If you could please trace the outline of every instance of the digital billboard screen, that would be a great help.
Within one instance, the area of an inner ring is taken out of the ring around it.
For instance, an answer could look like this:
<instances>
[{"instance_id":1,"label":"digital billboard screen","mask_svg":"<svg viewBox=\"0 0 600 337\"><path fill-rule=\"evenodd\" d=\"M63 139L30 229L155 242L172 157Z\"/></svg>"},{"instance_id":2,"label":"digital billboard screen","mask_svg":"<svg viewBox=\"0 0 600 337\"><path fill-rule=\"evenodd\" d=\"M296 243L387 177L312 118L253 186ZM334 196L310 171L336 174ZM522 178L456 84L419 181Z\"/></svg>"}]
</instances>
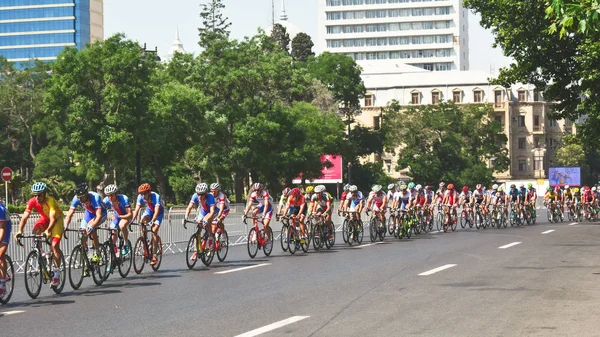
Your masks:
<instances>
[{"instance_id":1,"label":"digital billboard screen","mask_svg":"<svg viewBox=\"0 0 600 337\"><path fill-rule=\"evenodd\" d=\"M550 167L549 170L549 180L550 186L560 186L562 187L566 185L573 186L580 186L581 183L580 178L580 167Z\"/></svg>"}]
</instances>

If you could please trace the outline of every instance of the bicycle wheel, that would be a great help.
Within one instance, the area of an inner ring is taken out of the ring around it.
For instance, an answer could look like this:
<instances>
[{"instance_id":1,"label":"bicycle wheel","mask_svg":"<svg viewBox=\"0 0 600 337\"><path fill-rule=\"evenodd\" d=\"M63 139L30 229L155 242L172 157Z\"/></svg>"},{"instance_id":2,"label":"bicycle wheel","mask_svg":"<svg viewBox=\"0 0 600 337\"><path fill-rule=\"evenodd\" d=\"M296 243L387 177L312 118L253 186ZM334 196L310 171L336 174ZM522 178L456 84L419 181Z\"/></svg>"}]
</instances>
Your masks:
<instances>
[{"instance_id":1,"label":"bicycle wheel","mask_svg":"<svg viewBox=\"0 0 600 337\"><path fill-rule=\"evenodd\" d=\"M326 225L326 229L327 228L325 232L327 233L327 238L325 242L327 250L328 249L334 248L336 236L335 226L332 222L330 225Z\"/></svg>"},{"instance_id":2,"label":"bicycle wheel","mask_svg":"<svg viewBox=\"0 0 600 337\"><path fill-rule=\"evenodd\" d=\"M270 225L263 230L261 230L261 235L263 235L264 239L263 251L264 255L268 257L271 253L273 248L273 233Z\"/></svg>"},{"instance_id":3,"label":"bicycle wheel","mask_svg":"<svg viewBox=\"0 0 600 337\"><path fill-rule=\"evenodd\" d=\"M390 235L394 234L395 228L394 230L395 221L396 223L395 215L390 215L388 219L388 234Z\"/></svg>"},{"instance_id":4,"label":"bicycle wheel","mask_svg":"<svg viewBox=\"0 0 600 337\"><path fill-rule=\"evenodd\" d=\"M310 220L305 222L305 233L306 235L305 242L306 240L307 250L310 246L313 234L313 229L312 220Z\"/></svg>"},{"instance_id":5,"label":"bicycle wheel","mask_svg":"<svg viewBox=\"0 0 600 337\"><path fill-rule=\"evenodd\" d=\"M376 225L376 220L375 218L371 218L369 224L369 234L370 240L373 244L375 241L377 236L376 229L377 223Z\"/></svg>"},{"instance_id":6,"label":"bicycle wheel","mask_svg":"<svg viewBox=\"0 0 600 337\"><path fill-rule=\"evenodd\" d=\"M458 220L457 220L455 215L453 215L451 216L452 222L451 227L453 233L456 229L458 224Z\"/></svg>"},{"instance_id":7,"label":"bicycle wheel","mask_svg":"<svg viewBox=\"0 0 600 337\"><path fill-rule=\"evenodd\" d=\"M362 244L363 239L364 235L364 224L359 219L358 225L357 238L358 244Z\"/></svg>"},{"instance_id":8,"label":"bicycle wheel","mask_svg":"<svg viewBox=\"0 0 600 337\"><path fill-rule=\"evenodd\" d=\"M378 223L378 231L377 229L379 240L380 242L384 240L387 233L386 225L382 224L383 223Z\"/></svg>"},{"instance_id":9,"label":"bicycle wheel","mask_svg":"<svg viewBox=\"0 0 600 337\"><path fill-rule=\"evenodd\" d=\"M106 273L107 261L106 253L104 245L101 244L98 249L97 253L100 257L100 261L96 263L91 263L92 268L93 270L92 274L92 278L94 282L98 286L102 284L105 278Z\"/></svg>"},{"instance_id":10,"label":"bicycle wheel","mask_svg":"<svg viewBox=\"0 0 600 337\"><path fill-rule=\"evenodd\" d=\"M451 220L450 214L445 214L444 217L444 224L443 229L445 233L447 233L449 225L448 224Z\"/></svg>"},{"instance_id":11,"label":"bicycle wheel","mask_svg":"<svg viewBox=\"0 0 600 337\"><path fill-rule=\"evenodd\" d=\"M123 245L123 247L119 247L120 251L120 256L118 259L118 265L119 275L123 278L127 277L131 269L132 263L132 252L131 243L128 239ZM125 255L124 251L128 252Z\"/></svg>"},{"instance_id":12,"label":"bicycle wheel","mask_svg":"<svg viewBox=\"0 0 600 337\"><path fill-rule=\"evenodd\" d=\"M42 269L39 263L39 256L37 251L33 250L28 254L26 262L24 271L25 277L25 287L27 292L29 296L33 299L37 298L41 290L43 274L42 276Z\"/></svg>"},{"instance_id":13,"label":"bicycle wheel","mask_svg":"<svg viewBox=\"0 0 600 337\"><path fill-rule=\"evenodd\" d=\"M70 256L70 260L68 268L69 272L69 279L72 289L77 290L81 286L84 276L84 274L87 269L82 251L81 245L76 245L73 249Z\"/></svg>"},{"instance_id":14,"label":"bicycle wheel","mask_svg":"<svg viewBox=\"0 0 600 337\"><path fill-rule=\"evenodd\" d=\"M507 228L508 224L508 218L507 220L506 216L504 212L501 213L501 218L502 222L501 222L504 228Z\"/></svg>"},{"instance_id":15,"label":"bicycle wheel","mask_svg":"<svg viewBox=\"0 0 600 337\"><path fill-rule=\"evenodd\" d=\"M342 236L344 243L348 243L348 238L349 236L347 235L348 231L349 221L348 219L344 219L342 227Z\"/></svg>"},{"instance_id":16,"label":"bicycle wheel","mask_svg":"<svg viewBox=\"0 0 600 337\"><path fill-rule=\"evenodd\" d=\"M288 246L288 250L292 256L296 252L298 248L296 234L296 229L292 227L289 227L287 233L288 237L287 238Z\"/></svg>"},{"instance_id":17,"label":"bicycle wheel","mask_svg":"<svg viewBox=\"0 0 600 337\"><path fill-rule=\"evenodd\" d=\"M59 276L60 280L59 284L55 287L52 288L53 290L56 294L60 294L64 288L66 281L66 263L64 253L61 256L61 260L60 265L58 268ZM50 272L51 276L56 268L52 260L51 263L52 269Z\"/></svg>"},{"instance_id":18,"label":"bicycle wheel","mask_svg":"<svg viewBox=\"0 0 600 337\"><path fill-rule=\"evenodd\" d=\"M439 211L436 215L436 230L439 232L443 230L443 228L445 233L448 230L445 230L443 225L445 216L440 212Z\"/></svg>"},{"instance_id":19,"label":"bicycle wheel","mask_svg":"<svg viewBox=\"0 0 600 337\"><path fill-rule=\"evenodd\" d=\"M199 255L200 258L202 262L205 266L210 266L210 263L211 264L215 254L213 244L214 246L213 240L208 238L208 234L205 231L199 244L205 247L200 250L202 251Z\"/></svg>"},{"instance_id":20,"label":"bicycle wheel","mask_svg":"<svg viewBox=\"0 0 600 337\"><path fill-rule=\"evenodd\" d=\"M288 229L289 227L283 224L280 233L280 241L281 247L284 252L286 252L288 248L288 241L287 243L288 237Z\"/></svg>"},{"instance_id":21,"label":"bicycle wheel","mask_svg":"<svg viewBox=\"0 0 600 337\"><path fill-rule=\"evenodd\" d=\"M460 225L462 229L464 229L466 225L467 220L466 219L466 211L463 210L461 213L460 220Z\"/></svg>"},{"instance_id":22,"label":"bicycle wheel","mask_svg":"<svg viewBox=\"0 0 600 337\"><path fill-rule=\"evenodd\" d=\"M345 234L344 232L345 242L350 246L352 246L354 240L353 233L354 235L354 231L355 221L350 222L350 220L345 228Z\"/></svg>"},{"instance_id":23,"label":"bicycle wheel","mask_svg":"<svg viewBox=\"0 0 600 337\"><path fill-rule=\"evenodd\" d=\"M420 220L416 215L413 219L413 232L417 235L419 235L421 232L421 225Z\"/></svg>"},{"instance_id":24,"label":"bicycle wheel","mask_svg":"<svg viewBox=\"0 0 600 337\"><path fill-rule=\"evenodd\" d=\"M482 227L483 223L483 218L480 212L477 212L475 218L475 225L476 229L480 229Z\"/></svg>"},{"instance_id":25,"label":"bicycle wheel","mask_svg":"<svg viewBox=\"0 0 600 337\"><path fill-rule=\"evenodd\" d=\"M137 240L134 249L133 263L135 274L139 274L142 272L146 262L145 245L144 237L140 236Z\"/></svg>"},{"instance_id":26,"label":"bicycle wheel","mask_svg":"<svg viewBox=\"0 0 600 337\"><path fill-rule=\"evenodd\" d=\"M248 235L247 244L247 248L250 258L254 258L256 255L258 251L258 233L257 233L255 228L251 228Z\"/></svg>"},{"instance_id":27,"label":"bicycle wheel","mask_svg":"<svg viewBox=\"0 0 600 337\"><path fill-rule=\"evenodd\" d=\"M316 251L320 250L323 246L323 243L324 237L321 229L323 224L319 223L315 226L314 231L313 238L312 242L313 248Z\"/></svg>"},{"instance_id":28,"label":"bicycle wheel","mask_svg":"<svg viewBox=\"0 0 600 337\"><path fill-rule=\"evenodd\" d=\"M188 241L188 242L185 256L188 269L192 269L195 265L198 259L198 255L201 253L198 253L197 235L195 232L194 235L193 233Z\"/></svg>"},{"instance_id":29,"label":"bicycle wheel","mask_svg":"<svg viewBox=\"0 0 600 337\"><path fill-rule=\"evenodd\" d=\"M228 252L229 243L228 238L228 234L226 230L223 230L220 235L219 242L219 247L217 251L217 257L220 262L223 262L227 256Z\"/></svg>"},{"instance_id":30,"label":"bicycle wheel","mask_svg":"<svg viewBox=\"0 0 600 337\"><path fill-rule=\"evenodd\" d=\"M106 281L115 268L117 268L117 259L115 254L114 253L115 246L114 245L111 238L109 236L109 239L102 244L106 247L107 258L108 258L107 264L106 271L103 275L104 276L104 280L102 281Z\"/></svg>"},{"instance_id":31,"label":"bicycle wheel","mask_svg":"<svg viewBox=\"0 0 600 337\"><path fill-rule=\"evenodd\" d=\"M14 267L12 260L8 254L5 254L6 273L5 276L5 291L4 295L0 299L0 304L4 304L8 303L13 294L15 280Z\"/></svg>"},{"instance_id":32,"label":"bicycle wheel","mask_svg":"<svg viewBox=\"0 0 600 337\"><path fill-rule=\"evenodd\" d=\"M157 262L157 263L151 266L154 271L158 271L160 267L162 260L163 251L162 240L160 236L158 236L157 247L157 251L152 253L156 254ZM213 251L211 254L211 262L213 257L214 253ZM152 243L152 238L151 240L151 245Z\"/></svg>"}]
</instances>

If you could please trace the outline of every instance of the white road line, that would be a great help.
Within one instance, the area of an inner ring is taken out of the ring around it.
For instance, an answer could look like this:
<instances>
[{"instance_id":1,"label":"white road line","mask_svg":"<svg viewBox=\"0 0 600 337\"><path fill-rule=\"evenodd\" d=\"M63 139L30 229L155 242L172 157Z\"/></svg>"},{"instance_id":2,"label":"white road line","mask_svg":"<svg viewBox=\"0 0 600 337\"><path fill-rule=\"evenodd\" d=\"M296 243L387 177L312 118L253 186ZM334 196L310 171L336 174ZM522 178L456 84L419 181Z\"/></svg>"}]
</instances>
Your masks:
<instances>
[{"instance_id":1,"label":"white road line","mask_svg":"<svg viewBox=\"0 0 600 337\"><path fill-rule=\"evenodd\" d=\"M213 273L216 274L225 274L239 271L256 268L260 267L265 266L271 265L271 263L263 263L261 264L260 264L249 266L239 268L228 270L217 272Z\"/></svg>"},{"instance_id":2,"label":"white road line","mask_svg":"<svg viewBox=\"0 0 600 337\"><path fill-rule=\"evenodd\" d=\"M15 311L10 311L0 312L0 317L2 316L6 316L20 313L24 313L26 311L18 310L13 310Z\"/></svg>"},{"instance_id":3,"label":"white road line","mask_svg":"<svg viewBox=\"0 0 600 337\"><path fill-rule=\"evenodd\" d=\"M546 234L556 231L554 230L547 230L547 231L540 233L542 234Z\"/></svg>"},{"instance_id":4,"label":"white road line","mask_svg":"<svg viewBox=\"0 0 600 337\"><path fill-rule=\"evenodd\" d=\"M457 265L455 264L448 264L419 274L417 275L421 276L428 276L433 274L453 267Z\"/></svg>"},{"instance_id":5,"label":"white road line","mask_svg":"<svg viewBox=\"0 0 600 337\"><path fill-rule=\"evenodd\" d=\"M374 242L376 243L372 243L363 245L357 246L357 248L362 248L371 246L379 244L379 242Z\"/></svg>"},{"instance_id":6,"label":"white road line","mask_svg":"<svg viewBox=\"0 0 600 337\"><path fill-rule=\"evenodd\" d=\"M294 316L287 319L276 322L262 327L242 334L235 336L236 337L253 337L282 327L291 324L305 319L311 316Z\"/></svg>"},{"instance_id":7,"label":"white road line","mask_svg":"<svg viewBox=\"0 0 600 337\"><path fill-rule=\"evenodd\" d=\"M519 244L521 244L521 242L514 242L503 246L497 247L500 249L504 249L509 248L513 246L515 246Z\"/></svg>"},{"instance_id":8,"label":"white road line","mask_svg":"<svg viewBox=\"0 0 600 337\"><path fill-rule=\"evenodd\" d=\"M568 225L570 226L576 225L579 223L575 222L570 224Z\"/></svg>"}]
</instances>

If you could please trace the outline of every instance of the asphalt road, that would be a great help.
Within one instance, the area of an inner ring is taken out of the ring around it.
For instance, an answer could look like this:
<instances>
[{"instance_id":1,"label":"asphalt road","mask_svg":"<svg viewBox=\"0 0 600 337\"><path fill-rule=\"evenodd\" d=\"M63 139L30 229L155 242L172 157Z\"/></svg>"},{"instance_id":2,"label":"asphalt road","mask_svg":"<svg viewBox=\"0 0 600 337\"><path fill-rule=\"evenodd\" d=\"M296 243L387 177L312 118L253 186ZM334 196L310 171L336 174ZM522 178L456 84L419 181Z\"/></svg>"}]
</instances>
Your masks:
<instances>
[{"instance_id":1,"label":"asphalt road","mask_svg":"<svg viewBox=\"0 0 600 337\"><path fill-rule=\"evenodd\" d=\"M194 270L187 270L183 254L164 256L160 272L145 271L140 275L131 274L126 280L114 275L104 285L97 287L87 278L79 291L73 291L67 283L63 294L56 295L46 287L38 299L30 300L24 290L23 279L20 275L11 303L0 307L0 330L3 336L180 336L253 336L263 331L263 336L372 336L396 335L423 336L600 336L600 242L600 224L585 222L573 225L568 222L549 224L540 221L537 225L518 228L475 230L459 229L454 233L433 233L399 241L388 237L382 244L370 244L367 234L361 248L344 246L340 236L333 250L329 251L290 254L281 252L278 243L274 248L272 256L266 259L260 250L255 260L249 260L245 246L231 247L225 264L215 260L210 268L197 265ZM546 219L543 210L538 219Z\"/></svg>"}]
</instances>

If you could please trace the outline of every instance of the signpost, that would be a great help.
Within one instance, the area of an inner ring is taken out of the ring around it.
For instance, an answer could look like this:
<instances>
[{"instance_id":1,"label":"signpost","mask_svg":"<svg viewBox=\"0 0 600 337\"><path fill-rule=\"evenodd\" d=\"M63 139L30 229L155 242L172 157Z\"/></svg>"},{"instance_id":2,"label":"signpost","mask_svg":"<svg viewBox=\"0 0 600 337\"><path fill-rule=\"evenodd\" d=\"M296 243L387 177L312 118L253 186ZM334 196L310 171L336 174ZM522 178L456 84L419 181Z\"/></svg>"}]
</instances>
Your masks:
<instances>
[{"instance_id":1,"label":"signpost","mask_svg":"<svg viewBox=\"0 0 600 337\"><path fill-rule=\"evenodd\" d=\"M8 183L12 178L13 172L10 168L6 167L4 167L1 172L2 180L4 181L5 187L5 202L8 203Z\"/></svg>"}]
</instances>

